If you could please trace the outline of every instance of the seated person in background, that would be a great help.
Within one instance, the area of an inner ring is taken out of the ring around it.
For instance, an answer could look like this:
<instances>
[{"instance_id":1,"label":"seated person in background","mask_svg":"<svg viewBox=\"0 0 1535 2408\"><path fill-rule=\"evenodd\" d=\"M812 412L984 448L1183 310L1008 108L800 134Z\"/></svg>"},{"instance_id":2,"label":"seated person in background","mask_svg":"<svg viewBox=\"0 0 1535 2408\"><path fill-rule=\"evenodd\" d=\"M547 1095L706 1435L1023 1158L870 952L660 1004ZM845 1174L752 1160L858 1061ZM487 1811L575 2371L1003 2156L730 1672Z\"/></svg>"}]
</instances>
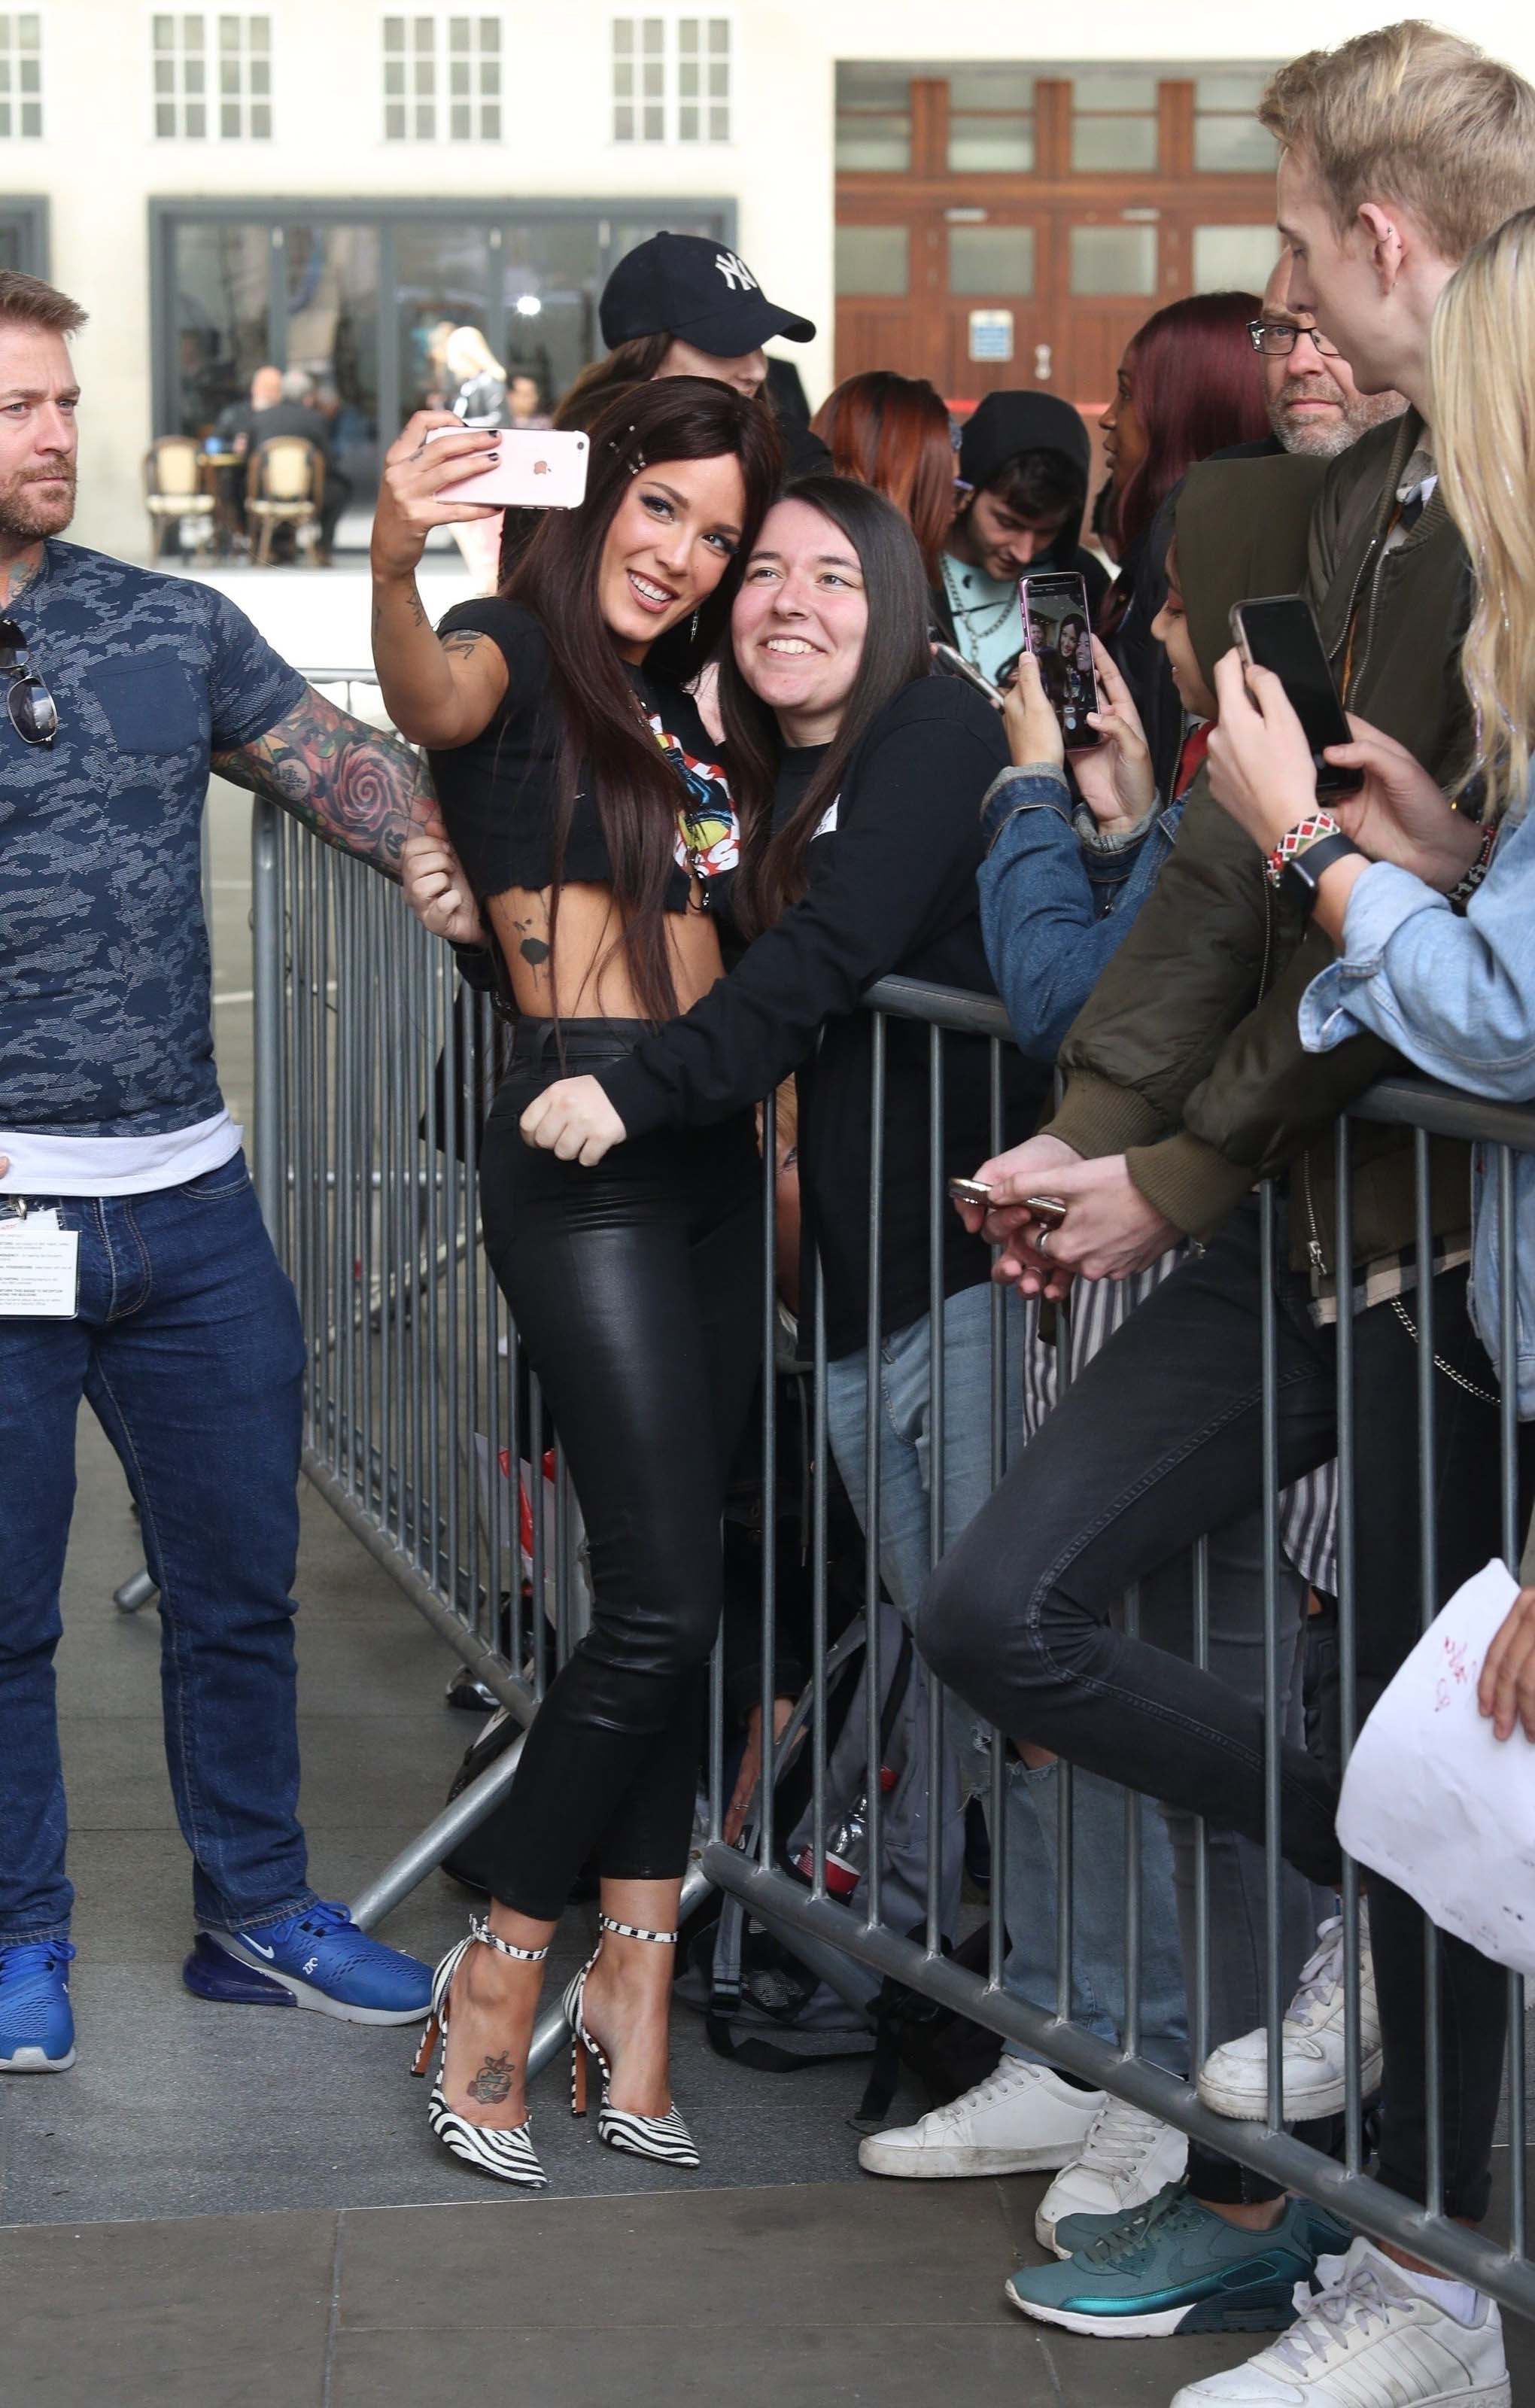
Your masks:
<instances>
[{"instance_id":1,"label":"seated person in background","mask_svg":"<svg viewBox=\"0 0 1535 2408\"><path fill-rule=\"evenodd\" d=\"M282 396L282 371L275 366L265 364L253 372L248 400L228 404L216 420L215 433L243 452L251 444L253 415L280 403Z\"/></svg>"},{"instance_id":2,"label":"seated person in background","mask_svg":"<svg viewBox=\"0 0 1535 2408\"><path fill-rule=\"evenodd\" d=\"M351 494L351 484L335 470L328 423L314 401L315 380L307 370L293 367L280 375L278 398L252 409L250 421L249 451L274 437L297 437L317 446L324 461L324 484L322 496L320 557L328 564L337 522Z\"/></svg>"},{"instance_id":3,"label":"seated person in background","mask_svg":"<svg viewBox=\"0 0 1535 2408\"><path fill-rule=\"evenodd\" d=\"M984 397L963 430L958 459L960 480L970 488L948 531L932 600L935 632L994 681L1016 661L1023 640L1017 585L1023 574L1051 570L1076 570L1085 580L1089 612L1095 617L1109 580L1099 561L1080 545L1091 453L1087 429L1077 410L1054 394L997 391Z\"/></svg>"}]
</instances>

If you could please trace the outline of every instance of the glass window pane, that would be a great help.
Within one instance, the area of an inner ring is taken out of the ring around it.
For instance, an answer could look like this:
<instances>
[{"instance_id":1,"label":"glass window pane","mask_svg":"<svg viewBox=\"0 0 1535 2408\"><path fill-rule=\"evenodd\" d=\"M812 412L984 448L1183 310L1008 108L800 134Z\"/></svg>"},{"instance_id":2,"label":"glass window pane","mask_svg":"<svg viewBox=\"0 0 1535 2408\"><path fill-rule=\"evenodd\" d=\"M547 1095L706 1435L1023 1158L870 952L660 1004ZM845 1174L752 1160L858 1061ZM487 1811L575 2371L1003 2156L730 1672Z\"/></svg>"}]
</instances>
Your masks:
<instances>
[{"instance_id":1,"label":"glass window pane","mask_svg":"<svg viewBox=\"0 0 1535 2408\"><path fill-rule=\"evenodd\" d=\"M1076 172L1153 171L1157 165L1158 127L1155 117L1112 116L1076 114L1072 121L1072 167Z\"/></svg>"},{"instance_id":2,"label":"glass window pane","mask_svg":"<svg viewBox=\"0 0 1535 2408\"><path fill-rule=\"evenodd\" d=\"M1150 225L1074 226L1069 229L1069 292L1076 296L1152 296L1156 284L1157 228Z\"/></svg>"},{"instance_id":3,"label":"glass window pane","mask_svg":"<svg viewBox=\"0 0 1535 2408\"><path fill-rule=\"evenodd\" d=\"M838 108L852 107L904 111L910 107L911 68L890 64L843 64L837 65L836 92Z\"/></svg>"},{"instance_id":4,"label":"glass window pane","mask_svg":"<svg viewBox=\"0 0 1535 2408\"><path fill-rule=\"evenodd\" d=\"M708 72L708 90L710 97L715 99L727 98L729 91L729 64L710 63Z\"/></svg>"},{"instance_id":5,"label":"glass window pane","mask_svg":"<svg viewBox=\"0 0 1535 2408\"><path fill-rule=\"evenodd\" d=\"M271 245L266 225L220 222L181 222L175 226L172 243L173 326L170 363L173 380L172 431L187 434L208 433L225 406L246 402L253 370L272 358L269 321Z\"/></svg>"},{"instance_id":6,"label":"glass window pane","mask_svg":"<svg viewBox=\"0 0 1535 2408\"><path fill-rule=\"evenodd\" d=\"M696 63L684 60L679 64L677 71L677 87L679 97L685 99L697 99L700 90L700 69Z\"/></svg>"},{"instance_id":7,"label":"glass window pane","mask_svg":"<svg viewBox=\"0 0 1535 2408\"><path fill-rule=\"evenodd\" d=\"M240 27L238 18L222 14L219 20L219 46L222 52L237 52L240 47Z\"/></svg>"},{"instance_id":8,"label":"glass window pane","mask_svg":"<svg viewBox=\"0 0 1535 2408\"><path fill-rule=\"evenodd\" d=\"M729 22L726 19L711 18L709 26L709 47L711 52L719 54L727 52L729 48Z\"/></svg>"},{"instance_id":9,"label":"glass window pane","mask_svg":"<svg viewBox=\"0 0 1535 2408\"><path fill-rule=\"evenodd\" d=\"M1034 292L1035 236L1031 227L1003 226L955 226L949 228L949 287L955 296L1028 296Z\"/></svg>"},{"instance_id":10,"label":"glass window pane","mask_svg":"<svg viewBox=\"0 0 1535 2408\"><path fill-rule=\"evenodd\" d=\"M174 138L176 132L176 110L174 103L156 103L155 113L155 131L157 138Z\"/></svg>"},{"instance_id":11,"label":"glass window pane","mask_svg":"<svg viewBox=\"0 0 1535 2408\"><path fill-rule=\"evenodd\" d=\"M613 139L617 142L632 142L635 138L635 113L633 106L616 106L613 114Z\"/></svg>"},{"instance_id":12,"label":"glass window pane","mask_svg":"<svg viewBox=\"0 0 1535 2408\"><path fill-rule=\"evenodd\" d=\"M500 23L495 17L482 17L480 22L480 45L482 52L498 53L500 47Z\"/></svg>"},{"instance_id":13,"label":"glass window pane","mask_svg":"<svg viewBox=\"0 0 1535 2408\"><path fill-rule=\"evenodd\" d=\"M202 139L207 136L207 108L200 101L187 104L186 112L186 132L189 138Z\"/></svg>"},{"instance_id":14,"label":"glass window pane","mask_svg":"<svg viewBox=\"0 0 1535 2408\"><path fill-rule=\"evenodd\" d=\"M23 93L40 93L40 59L22 57L19 63L19 89Z\"/></svg>"},{"instance_id":15,"label":"glass window pane","mask_svg":"<svg viewBox=\"0 0 1535 2408\"><path fill-rule=\"evenodd\" d=\"M711 105L709 112L710 125L710 141L724 142L729 141L729 114L727 106Z\"/></svg>"},{"instance_id":16,"label":"glass window pane","mask_svg":"<svg viewBox=\"0 0 1535 2408\"><path fill-rule=\"evenodd\" d=\"M665 139L664 112L660 108L646 106L643 111L644 140L659 142Z\"/></svg>"},{"instance_id":17,"label":"glass window pane","mask_svg":"<svg viewBox=\"0 0 1535 2408\"><path fill-rule=\"evenodd\" d=\"M1225 69L1199 74L1195 79L1195 102L1197 110L1235 111L1249 113L1255 109L1270 79L1267 70L1249 71Z\"/></svg>"},{"instance_id":18,"label":"glass window pane","mask_svg":"<svg viewBox=\"0 0 1535 2408\"><path fill-rule=\"evenodd\" d=\"M270 20L264 15L251 17L249 21L249 49L254 52L266 52L270 46Z\"/></svg>"},{"instance_id":19,"label":"glass window pane","mask_svg":"<svg viewBox=\"0 0 1535 2408\"><path fill-rule=\"evenodd\" d=\"M17 36L19 46L23 50L37 50L40 45L40 19L36 13L23 13L17 19Z\"/></svg>"},{"instance_id":20,"label":"glass window pane","mask_svg":"<svg viewBox=\"0 0 1535 2408\"><path fill-rule=\"evenodd\" d=\"M403 104L393 103L386 106L384 113L384 132L386 140L403 140L406 136L406 126L407 113Z\"/></svg>"},{"instance_id":21,"label":"glass window pane","mask_svg":"<svg viewBox=\"0 0 1535 2408\"><path fill-rule=\"evenodd\" d=\"M1031 172L1035 165L1035 136L1032 118L951 116L949 126L948 161L950 172Z\"/></svg>"},{"instance_id":22,"label":"glass window pane","mask_svg":"<svg viewBox=\"0 0 1535 2408\"><path fill-rule=\"evenodd\" d=\"M385 17L383 27L383 43L386 52L401 52L405 47L405 24L402 17Z\"/></svg>"},{"instance_id":23,"label":"glass window pane","mask_svg":"<svg viewBox=\"0 0 1535 2408\"><path fill-rule=\"evenodd\" d=\"M241 89L239 61L220 61L220 90L222 97L238 96Z\"/></svg>"},{"instance_id":24,"label":"glass window pane","mask_svg":"<svg viewBox=\"0 0 1535 2408\"><path fill-rule=\"evenodd\" d=\"M835 236L835 288L838 294L907 295L909 286L909 232L904 226L838 226Z\"/></svg>"},{"instance_id":25,"label":"glass window pane","mask_svg":"<svg viewBox=\"0 0 1535 2408\"><path fill-rule=\"evenodd\" d=\"M489 142L500 142L502 127L500 105L495 102L482 104L481 111L481 138Z\"/></svg>"},{"instance_id":26,"label":"glass window pane","mask_svg":"<svg viewBox=\"0 0 1535 2408\"><path fill-rule=\"evenodd\" d=\"M838 170L904 173L911 165L911 130L910 115L840 115L837 121L836 165Z\"/></svg>"},{"instance_id":27,"label":"glass window pane","mask_svg":"<svg viewBox=\"0 0 1535 2408\"><path fill-rule=\"evenodd\" d=\"M153 71L153 88L156 95L175 95L175 63L171 60L155 60Z\"/></svg>"},{"instance_id":28,"label":"glass window pane","mask_svg":"<svg viewBox=\"0 0 1535 2408\"><path fill-rule=\"evenodd\" d=\"M395 98L403 96L406 91L406 68L403 61L389 61L384 64L384 90L386 97Z\"/></svg>"},{"instance_id":29,"label":"glass window pane","mask_svg":"<svg viewBox=\"0 0 1535 2408\"><path fill-rule=\"evenodd\" d=\"M182 36L183 47L188 50L202 50L204 40L204 23L201 15L188 15L182 18Z\"/></svg>"},{"instance_id":30,"label":"glass window pane","mask_svg":"<svg viewBox=\"0 0 1535 2408\"><path fill-rule=\"evenodd\" d=\"M448 20L448 39L450 51L455 53L466 53L470 46L470 31L467 17L456 16Z\"/></svg>"},{"instance_id":31,"label":"glass window pane","mask_svg":"<svg viewBox=\"0 0 1535 2408\"><path fill-rule=\"evenodd\" d=\"M1280 248L1277 231L1270 225L1205 225L1195 228L1193 239L1194 291L1200 293L1223 291L1247 291L1260 295L1276 261Z\"/></svg>"},{"instance_id":32,"label":"glass window pane","mask_svg":"<svg viewBox=\"0 0 1535 2408\"><path fill-rule=\"evenodd\" d=\"M680 106L678 116L678 139L684 141L696 141L699 137L700 110L696 104Z\"/></svg>"},{"instance_id":33,"label":"glass window pane","mask_svg":"<svg viewBox=\"0 0 1535 2408\"><path fill-rule=\"evenodd\" d=\"M454 102L451 107L449 114L450 122L450 137L454 140L466 140L471 137L472 126L472 111L467 104Z\"/></svg>"},{"instance_id":34,"label":"glass window pane","mask_svg":"<svg viewBox=\"0 0 1535 2408\"><path fill-rule=\"evenodd\" d=\"M1139 110L1155 112L1157 106L1157 74L1154 71L1139 71L1112 66L1068 69L1073 79L1073 108L1084 110Z\"/></svg>"},{"instance_id":35,"label":"glass window pane","mask_svg":"<svg viewBox=\"0 0 1535 2408\"><path fill-rule=\"evenodd\" d=\"M429 103L417 105L414 113L414 134L417 140L436 140L436 108Z\"/></svg>"},{"instance_id":36,"label":"glass window pane","mask_svg":"<svg viewBox=\"0 0 1535 2408\"><path fill-rule=\"evenodd\" d=\"M253 95L266 96L270 93L270 64L265 59L251 62L249 72L249 89Z\"/></svg>"},{"instance_id":37,"label":"glass window pane","mask_svg":"<svg viewBox=\"0 0 1535 2408\"><path fill-rule=\"evenodd\" d=\"M989 65L954 68L948 77L951 112L972 110L1031 113L1035 104L1035 79L1032 73L1013 66Z\"/></svg>"},{"instance_id":38,"label":"glass window pane","mask_svg":"<svg viewBox=\"0 0 1535 2408\"><path fill-rule=\"evenodd\" d=\"M450 64L449 92L455 97L468 96L471 88L470 66L467 60L452 60Z\"/></svg>"},{"instance_id":39,"label":"glass window pane","mask_svg":"<svg viewBox=\"0 0 1535 2408\"><path fill-rule=\"evenodd\" d=\"M221 135L224 139L238 139L242 133L240 107L237 104L222 103L221 107L220 117Z\"/></svg>"},{"instance_id":40,"label":"glass window pane","mask_svg":"<svg viewBox=\"0 0 1535 2408\"><path fill-rule=\"evenodd\" d=\"M174 49L174 22L169 16L158 15L153 19L153 48L159 51L168 51Z\"/></svg>"},{"instance_id":41,"label":"glass window pane","mask_svg":"<svg viewBox=\"0 0 1535 2408\"><path fill-rule=\"evenodd\" d=\"M1272 172L1277 150L1272 136L1251 116L1196 116L1194 158L1197 170L1203 172Z\"/></svg>"},{"instance_id":42,"label":"glass window pane","mask_svg":"<svg viewBox=\"0 0 1535 2408\"><path fill-rule=\"evenodd\" d=\"M634 22L629 19L619 19L614 21L612 32L614 56L630 54L634 48Z\"/></svg>"},{"instance_id":43,"label":"glass window pane","mask_svg":"<svg viewBox=\"0 0 1535 2408\"><path fill-rule=\"evenodd\" d=\"M272 130L272 113L269 104L258 102L252 106L251 112L251 135L254 139L270 139Z\"/></svg>"}]
</instances>

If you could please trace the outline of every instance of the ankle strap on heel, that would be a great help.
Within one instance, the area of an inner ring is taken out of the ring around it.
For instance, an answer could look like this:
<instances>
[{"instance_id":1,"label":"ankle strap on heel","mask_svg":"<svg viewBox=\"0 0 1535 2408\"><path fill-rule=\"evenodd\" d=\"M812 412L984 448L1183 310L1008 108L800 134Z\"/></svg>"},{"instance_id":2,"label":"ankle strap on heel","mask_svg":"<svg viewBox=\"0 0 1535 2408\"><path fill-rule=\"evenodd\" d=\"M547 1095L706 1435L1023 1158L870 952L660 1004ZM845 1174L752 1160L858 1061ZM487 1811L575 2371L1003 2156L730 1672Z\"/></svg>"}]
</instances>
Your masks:
<instances>
[{"instance_id":1,"label":"ankle strap on heel","mask_svg":"<svg viewBox=\"0 0 1535 2408\"><path fill-rule=\"evenodd\" d=\"M638 1940L667 1944L676 1944L681 1937L678 1929L665 1930L645 1929L614 1920L604 1913L599 1913L599 1928L604 1931Z\"/></svg>"},{"instance_id":2,"label":"ankle strap on heel","mask_svg":"<svg viewBox=\"0 0 1535 2408\"><path fill-rule=\"evenodd\" d=\"M549 1956L551 1942L535 1951L522 1948L505 1941L491 1929L487 1921L470 1915L470 1938L507 1956L524 1962L540 1962Z\"/></svg>"}]
</instances>

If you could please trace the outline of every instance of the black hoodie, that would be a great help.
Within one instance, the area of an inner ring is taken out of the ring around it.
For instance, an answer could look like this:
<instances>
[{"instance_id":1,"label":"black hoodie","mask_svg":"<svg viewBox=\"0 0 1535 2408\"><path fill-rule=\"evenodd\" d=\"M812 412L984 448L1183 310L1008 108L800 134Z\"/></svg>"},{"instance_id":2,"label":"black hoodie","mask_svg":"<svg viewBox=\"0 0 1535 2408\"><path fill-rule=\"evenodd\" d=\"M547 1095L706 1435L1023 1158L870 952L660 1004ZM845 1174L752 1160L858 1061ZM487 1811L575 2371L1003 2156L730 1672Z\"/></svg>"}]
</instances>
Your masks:
<instances>
[{"instance_id":1,"label":"black hoodie","mask_svg":"<svg viewBox=\"0 0 1535 2408\"><path fill-rule=\"evenodd\" d=\"M1079 411L1056 394L1026 391L998 391L984 396L964 428L959 448L959 476L975 491L990 483L1007 463L1027 452L1049 452L1062 456L1082 473L1084 505L1069 517L1047 552L1037 556L1034 569L1075 571L1084 577L1090 615L1095 619L1110 577L1097 558L1081 546L1080 538L1091 466L1091 439ZM940 640L954 645L955 639L951 605L940 582L932 592L933 628Z\"/></svg>"}]
</instances>

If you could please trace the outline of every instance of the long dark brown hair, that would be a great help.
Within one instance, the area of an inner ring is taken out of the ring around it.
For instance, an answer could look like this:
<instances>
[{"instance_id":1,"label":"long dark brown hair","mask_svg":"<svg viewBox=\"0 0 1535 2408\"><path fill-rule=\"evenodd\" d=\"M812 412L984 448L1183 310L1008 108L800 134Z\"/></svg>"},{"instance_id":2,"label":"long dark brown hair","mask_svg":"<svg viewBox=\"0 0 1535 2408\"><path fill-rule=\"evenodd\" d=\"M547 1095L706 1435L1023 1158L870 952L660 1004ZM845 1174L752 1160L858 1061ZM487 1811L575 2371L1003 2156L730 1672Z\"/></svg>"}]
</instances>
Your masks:
<instances>
[{"instance_id":1,"label":"long dark brown hair","mask_svg":"<svg viewBox=\"0 0 1535 2408\"><path fill-rule=\"evenodd\" d=\"M810 423L829 448L836 474L855 479L885 495L910 520L930 583L939 582L939 554L954 515L956 462L947 407L930 382L876 369L847 379L832 392Z\"/></svg>"},{"instance_id":2,"label":"long dark brown hair","mask_svg":"<svg viewBox=\"0 0 1535 2408\"><path fill-rule=\"evenodd\" d=\"M775 834L770 826L771 802L784 747L774 711L750 687L730 650L722 660L719 696L732 790L742 829L742 858L732 898L735 916L749 938L775 923L806 892L806 853L818 824L839 790L850 758L878 716L903 688L932 672L926 576L918 544L907 521L880 493L853 480L822 473L803 478L787 488L782 499L802 501L827 520L851 544L861 565L868 605L868 626L860 663L837 734L790 820Z\"/></svg>"},{"instance_id":3,"label":"long dark brown hair","mask_svg":"<svg viewBox=\"0 0 1535 2408\"><path fill-rule=\"evenodd\" d=\"M600 607L600 566L609 530L636 474L674 462L736 457L745 487L740 548L697 614L687 648L693 666L702 666L724 632L744 562L781 480L781 451L763 411L729 388L705 380L678 378L636 387L620 395L592 427L587 495L579 510L549 512L501 591L538 618L547 643L562 732L552 851L552 953L563 868L579 783L589 784L601 824L621 929L612 952L624 954L635 993L647 1017L656 1021L675 1014L677 1004L666 939L663 896L672 868L680 792L678 780L646 724Z\"/></svg>"},{"instance_id":4,"label":"long dark brown hair","mask_svg":"<svg viewBox=\"0 0 1535 2408\"><path fill-rule=\"evenodd\" d=\"M1148 533L1158 508L1193 463L1222 448L1264 437L1270 430L1259 364L1247 335L1248 322L1262 312L1259 297L1245 292L1225 292L1187 296L1155 312L1131 338L1125 358L1130 398L1147 440L1145 456L1116 498L1116 527L1122 558Z\"/></svg>"}]
</instances>

